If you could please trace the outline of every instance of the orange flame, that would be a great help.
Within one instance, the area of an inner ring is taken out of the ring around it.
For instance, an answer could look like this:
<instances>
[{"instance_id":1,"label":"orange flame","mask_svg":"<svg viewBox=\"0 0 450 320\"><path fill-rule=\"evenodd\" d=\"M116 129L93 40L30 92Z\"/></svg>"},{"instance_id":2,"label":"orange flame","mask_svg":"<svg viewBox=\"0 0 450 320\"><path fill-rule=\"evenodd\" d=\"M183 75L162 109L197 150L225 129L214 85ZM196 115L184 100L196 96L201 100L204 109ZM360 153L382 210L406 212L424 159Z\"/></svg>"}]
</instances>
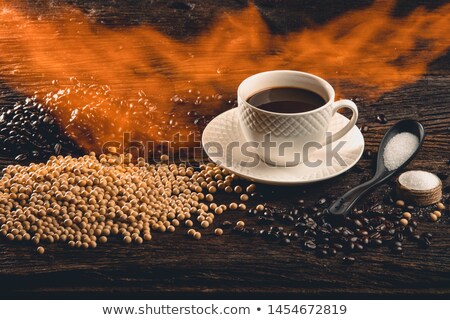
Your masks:
<instances>
[{"instance_id":1,"label":"orange flame","mask_svg":"<svg viewBox=\"0 0 450 320\"><path fill-rule=\"evenodd\" d=\"M148 25L118 29L112 29L93 23L80 11L71 7L62 8L51 18L29 18L19 5L9 5L0 0L0 75L13 89L38 98L56 115L68 134L87 150L99 150L105 141L116 141L125 132L131 132L134 139L155 141L169 139L176 133L186 136L199 129L192 123L193 118L186 115L188 111L204 114L216 114L230 107L225 101L233 97L240 81L253 73L273 69L294 69L314 73L327 79L343 94L358 94L373 98L385 92L415 81L426 71L428 63L445 53L450 46L450 3L431 12L420 7L405 18L394 18L390 14L395 1L376 1L371 7L346 13L323 26L285 35L272 35L255 5L251 4L243 11L226 13L208 30L189 42L174 40ZM66 80L70 77L77 77L71 83ZM58 84L51 85L53 80L59 80ZM415 50L418 43L424 47Z\"/></svg>"}]
</instances>

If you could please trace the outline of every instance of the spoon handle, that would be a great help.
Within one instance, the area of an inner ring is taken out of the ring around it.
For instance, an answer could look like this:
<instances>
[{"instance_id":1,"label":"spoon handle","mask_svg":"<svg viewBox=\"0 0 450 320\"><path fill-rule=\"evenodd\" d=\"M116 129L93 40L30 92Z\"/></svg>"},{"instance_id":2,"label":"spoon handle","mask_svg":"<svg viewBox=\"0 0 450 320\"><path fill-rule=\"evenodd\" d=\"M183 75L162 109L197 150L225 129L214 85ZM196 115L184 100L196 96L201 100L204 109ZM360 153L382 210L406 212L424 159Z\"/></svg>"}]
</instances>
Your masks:
<instances>
[{"instance_id":1,"label":"spoon handle","mask_svg":"<svg viewBox=\"0 0 450 320\"><path fill-rule=\"evenodd\" d=\"M383 179L379 179L379 177L375 177L350 190L336 200L328 209L329 213L336 215L346 215L360 198L383 181Z\"/></svg>"}]
</instances>

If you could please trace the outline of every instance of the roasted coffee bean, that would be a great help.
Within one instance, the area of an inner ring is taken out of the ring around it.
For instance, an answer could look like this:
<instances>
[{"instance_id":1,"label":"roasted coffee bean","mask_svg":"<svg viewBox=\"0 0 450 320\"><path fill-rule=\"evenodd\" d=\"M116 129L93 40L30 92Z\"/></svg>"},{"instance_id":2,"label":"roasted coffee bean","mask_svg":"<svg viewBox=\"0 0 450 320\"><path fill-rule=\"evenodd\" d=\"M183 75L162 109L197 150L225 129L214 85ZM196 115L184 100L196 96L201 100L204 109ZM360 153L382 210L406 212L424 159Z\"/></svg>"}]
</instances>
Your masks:
<instances>
[{"instance_id":1,"label":"roasted coffee bean","mask_svg":"<svg viewBox=\"0 0 450 320\"><path fill-rule=\"evenodd\" d=\"M339 243L334 243L333 246L335 249L339 251L343 249L343 245Z\"/></svg>"},{"instance_id":2,"label":"roasted coffee bean","mask_svg":"<svg viewBox=\"0 0 450 320\"><path fill-rule=\"evenodd\" d=\"M270 232L277 232L284 231L284 228L280 226L271 226L269 229Z\"/></svg>"},{"instance_id":3,"label":"roasted coffee bean","mask_svg":"<svg viewBox=\"0 0 450 320\"><path fill-rule=\"evenodd\" d=\"M326 198L320 198L316 203L316 205L320 206L325 205L327 201Z\"/></svg>"},{"instance_id":4,"label":"roasted coffee bean","mask_svg":"<svg viewBox=\"0 0 450 320\"><path fill-rule=\"evenodd\" d=\"M332 234L337 235L339 235L340 234L340 230L337 228L333 228L332 230Z\"/></svg>"},{"instance_id":5,"label":"roasted coffee bean","mask_svg":"<svg viewBox=\"0 0 450 320\"><path fill-rule=\"evenodd\" d=\"M399 254L403 253L403 249L402 246L395 246L391 249L393 253Z\"/></svg>"},{"instance_id":6,"label":"roasted coffee bean","mask_svg":"<svg viewBox=\"0 0 450 320\"><path fill-rule=\"evenodd\" d=\"M378 247L382 246L383 242L381 239L371 239L370 241L370 245L374 247Z\"/></svg>"},{"instance_id":7,"label":"roasted coffee bean","mask_svg":"<svg viewBox=\"0 0 450 320\"><path fill-rule=\"evenodd\" d=\"M426 238L430 240L434 237L433 236L432 234L428 232L425 232L421 234L421 237Z\"/></svg>"},{"instance_id":8,"label":"roasted coffee bean","mask_svg":"<svg viewBox=\"0 0 450 320\"><path fill-rule=\"evenodd\" d=\"M282 244L285 245L289 245L291 242L292 241L288 238L283 238L281 241Z\"/></svg>"},{"instance_id":9,"label":"roasted coffee bean","mask_svg":"<svg viewBox=\"0 0 450 320\"><path fill-rule=\"evenodd\" d=\"M303 247L306 249L311 250L315 250L317 247L316 243L311 240L310 240L303 242Z\"/></svg>"},{"instance_id":10,"label":"roasted coffee bean","mask_svg":"<svg viewBox=\"0 0 450 320\"><path fill-rule=\"evenodd\" d=\"M353 234L353 232L349 231L351 230L346 229L342 231L342 235L345 237L349 236Z\"/></svg>"},{"instance_id":11,"label":"roasted coffee bean","mask_svg":"<svg viewBox=\"0 0 450 320\"><path fill-rule=\"evenodd\" d=\"M353 220L354 225L358 228L362 228L363 226L362 222L356 219Z\"/></svg>"},{"instance_id":12,"label":"roasted coffee bean","mask_svg":"<svg viewBox=\"0 0 450 320\"><path fill-rule=\"evenodd\" d=\"M329 229L323 226L321 226L316 229L316 230L319 235L326 235L330 234L330 231L328 230Z\"/></svg>"},{"instance_id":13,"label":"roasted coffee bean","mask_svg":"<svg viewBox=\"0 0 450 320\"><path fill-rule=\"evenodd\" d=\"M260 224L264 225L268 225L272 224L275 220L275 219L271 217L259 216L257 218L257 223Z\"/></svg>"},{"instance_id":14,"label":"roasted coffee bean","mask_svg":"<svg viewBox=\"0 0 450 320\"><path fill-rule=\"evenodd\" d=\"M369 234L369 232L365 230L358 230L357 233L358 236L363 237L367 237Z\"/></svg>"},{"instance_id":15,"label":"roasted coffee bean","mask_svg":"<svg viewBox=\"0 0 450 320\"><path fill-rule=\"evenodd\" d=\"M288 236L288 232L284 231L279 231L278 233L280 237L285 238L289 237Z\"/></svg>"},{"instance_id":16,"label":"roasted coffee bean","mask_svg":"<svg viewBox=\"0 0 450 320\"><path fill-rule=\"evenodd\" d=\"M263 237L266 237L268 235L268 231L264 229L260 229L262 230L259 230L258 234Z\"/></svg>"},{"instance_id":17,"label":"roasted coffee bean","mask_svg":"<svg viewBox=\"0 0 450 320\"><path fill-rule=\"evenodd\" d=\"M14 158L16 159L14 160L19 161L24 161L28 158L26 154L20 154Z\"/></svg>"},{"instance_id":18,"label":"roasted coffee bean","mask_svg":"<svg viewBox=\"0 0 450 320\"><path fill-rule=\"evenodd\" d=\"M311 237L315 238L317 235L317 234L314 230L310 229L306 229L303 234L303 235L307 237Z\"/></svg>"},{"instance_id":19,"label":"roasted coffee bean","mask_svg":"<svg viewBox=\"0 0 450 320\"><path fill-rule=\"evenodd\" d=\"M413 234L414 232L414 227L413 227L409 225L405 230L406 234Z\"/></svg>"},{"instance_id":20,"label":"roasted coffee bean","mask_svg":"<svg viewBox=\"0 0 450 320\"><path fill-rule=\"evenodd\" d=\"M331 247L327 244L321 243L322 244L318 244L317 247L317 248L322 249L328 249Z\"/></svg>"},{"instance_id":21,"label":"roasted coffee bean","mask_svg":"<svg viewBox=\"0 0 450 320\"><path fill-rule=\"evenodd\" d=\"M332 233L331 232L333 228L331 225L332 224L327 223L323 223L322 227L326 229L327 231L328 229L328 233Z\"/></svg>"},{"instance_id":22,"label":"roasted coffee bean","mask_svg":"<svg viewBox=\"0 0 450 320\"><path fill-rule=\"evenodd\" d=\"M349 265L354 263L355 262L355 258L353 257L348 256L344 256L342 259L343 263Z\"/></svg>"},{"instance_id":23,"label":"roasted coffee bean","mask_svg":"<svg viewBox=\"0 0 450 320\"><path fill-rule=\"evenodd\" d=\"M412 234L410 237L411 240L417 242L419 242L421 239L420 235L416 234Z\"/></svg>"},{"instance_id":24,"label":"roasted coffee bean","mask_svg":"<svg viewBox=\"0 0 450 320\"><path fill-rule=\"evenodd\" d=\"M293 224L295 220L294 217L288 214L283 214L282 219L283 222L287 224Z\"/></svg>"},{"instance_id":25,"label":"roasted coffee bean","mask_svg":"<svg viewBox=\"0 0 450 320\"><path fill-rule=\"evenodd\" d=\"M345 250L348 251L353 251L355 248L355 244L351 242L350 242L346 245Z\"/></svg>"},{"instance_id":26,"label":"roasted coffee bean","mask_svg":"<svg viewBox=\"0 0 450 320\"><path fill-rule=\"evenodd\" d=\"M298 240L299 238L299 234L297 232L293 231L289 233L289 238L292 240Z\"/></svg>"},{"instance_id":27,"label":"roasted coffee bean","mask_svg":"<svg viewBox=\"0 0 450 320\"><path fill-rule=\"evenodd\" d=\"M318 208L314 206L315 207L310 207L306 208L306 210L308 214L312 214L312 215L316 214L319 210Z\"/></svg>"},{"instance_id":28,"label":"roasted coffee bean","mask_svg":"<svg viewBox=\"0 0 450 320\"><path fill-rule=\"evenodd\" d=\"M376 117L376 121L380 123L381 124L386 124L388 122L387 117L383 114L378 114Z\"/></svg>"},{"instance_id":29,"label":"roasted coffee bean","mask_svg":"<svg viewBox=\"0 0 450 320\"><path fill-rule=\"evenodd\" d=\"M62 147L63 146L59 143L56 143L54 147L54 151L55 155L60 155Z\"/></svg>"},{"instance_id":30,"label":"roasted coffee bean","mask_svg":"<svg viewBox=\"0 0 450 320\"><path fill-rule=\"evenodd\" d=\"M269 231L267 235L267 239L274 241L278 240L280 238L277 232L273 232Z\"/></svg>"},{"instance_id":31,"label":"roasted coffee bean","mask_svg":"<svg viewBox=\"0 0 450 320\"><path fill-rule=\"evenodd\" d=\"M302 231L306 229L307 227L306 223L304 222L298 222L295 224L295 228L299 231Z\"/></svg>"}]
</instances>

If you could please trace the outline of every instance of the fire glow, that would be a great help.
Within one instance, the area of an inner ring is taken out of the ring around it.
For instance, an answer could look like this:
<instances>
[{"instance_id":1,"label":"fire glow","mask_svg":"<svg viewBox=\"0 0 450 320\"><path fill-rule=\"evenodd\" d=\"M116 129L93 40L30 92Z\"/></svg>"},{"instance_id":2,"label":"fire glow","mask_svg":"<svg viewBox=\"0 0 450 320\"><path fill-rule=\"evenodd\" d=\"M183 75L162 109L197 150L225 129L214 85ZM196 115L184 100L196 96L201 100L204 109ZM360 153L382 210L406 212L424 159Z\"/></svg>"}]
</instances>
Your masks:
<instances>
[{"instance_id":1,"label":"fire glow","mask_svg":"<svg viewBox=\"0 0 450 320\"><path fill-rule=\"evenodd\" d=\"M390 16L395 1L377 1L370 7L346 13L322 26L282 35L272 35L255 5L251 4L244 10L225 13L200 35L188 41L175 40L147 25L113 29L94 23L78 9L68 6L44 17L29 17L19 4L0 0L0 78L12 89L30 96L35 96L52 111L68 135L87 150L99 151L104 142L118 140L125 133L131 133L134 140L151 141L171 140L175 133L185 137L199 130L193 120L202 115L213 115L230 108L238 84L246 77L255 73L272 69L292 69L314 73L330 81L343 96L356 95L352 88L364 97L375 98L386 92L418 80L425 72L429 63L446 53L450 46L450 3L432 11L420 8L402 18Z\"/></svg>"}]
</instances>

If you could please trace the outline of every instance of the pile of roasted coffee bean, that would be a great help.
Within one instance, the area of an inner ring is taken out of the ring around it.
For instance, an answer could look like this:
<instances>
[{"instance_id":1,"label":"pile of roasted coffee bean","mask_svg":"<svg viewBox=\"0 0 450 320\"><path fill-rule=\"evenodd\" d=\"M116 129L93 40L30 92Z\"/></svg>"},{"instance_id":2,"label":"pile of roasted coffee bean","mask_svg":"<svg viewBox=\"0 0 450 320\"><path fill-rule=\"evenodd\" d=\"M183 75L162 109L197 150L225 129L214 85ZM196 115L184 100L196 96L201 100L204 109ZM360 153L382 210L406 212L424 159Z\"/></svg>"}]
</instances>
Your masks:
<instances>
[{"instance_id":1,"label":"pile of roasted coffee bean","mask_svg":"<svg viewBox=\"0 0 450 320\"><path fill-rule=\"evenodd\" d=\"M258 236L269 241L278 242L284 245L295 245L310 251L315 251L318 256L323 257L335 256L340 252L344 253L342 259L344 263L351 263L355 261L353 253L360 252L368 248L388 247L392 253L401 254L403 251L403 243L406 239L416 242L423 247L429 247L433 235L429 233L417 233L418 222L413 218L409 217L407 224L401 222L404 217L404 210L399 207L394 207L384 213L376 210L363 212L359 210L355 210L345 217L337 217L326 214L325 199L320 199L317 206L306 206L300 204L290 208L281 208L268 205L248 210L248 215L252 217L250 221L256 218L256 226L233 226L228 220L223 223L222 228L229 228L233 227L233 231L239 234L247 236Z\"/></svg>"},{"instance_id":2,"label":"pile of roasted coffee bean","mask_svg":"<svg viewBox=\"0 0 450 320\"><path fill-rule=\"evenodd\" d=\"M10 156L17 161L35 160L47 159L52 155L66 154L70 153L75 154L80 154L81 150L77 147L75 143L68 138L60 128L52 114L40 103L36 97L31 97L17 103L12 107L9 105L0 105L0 149L3 154Z\"/></svg>"}]
</instances>

